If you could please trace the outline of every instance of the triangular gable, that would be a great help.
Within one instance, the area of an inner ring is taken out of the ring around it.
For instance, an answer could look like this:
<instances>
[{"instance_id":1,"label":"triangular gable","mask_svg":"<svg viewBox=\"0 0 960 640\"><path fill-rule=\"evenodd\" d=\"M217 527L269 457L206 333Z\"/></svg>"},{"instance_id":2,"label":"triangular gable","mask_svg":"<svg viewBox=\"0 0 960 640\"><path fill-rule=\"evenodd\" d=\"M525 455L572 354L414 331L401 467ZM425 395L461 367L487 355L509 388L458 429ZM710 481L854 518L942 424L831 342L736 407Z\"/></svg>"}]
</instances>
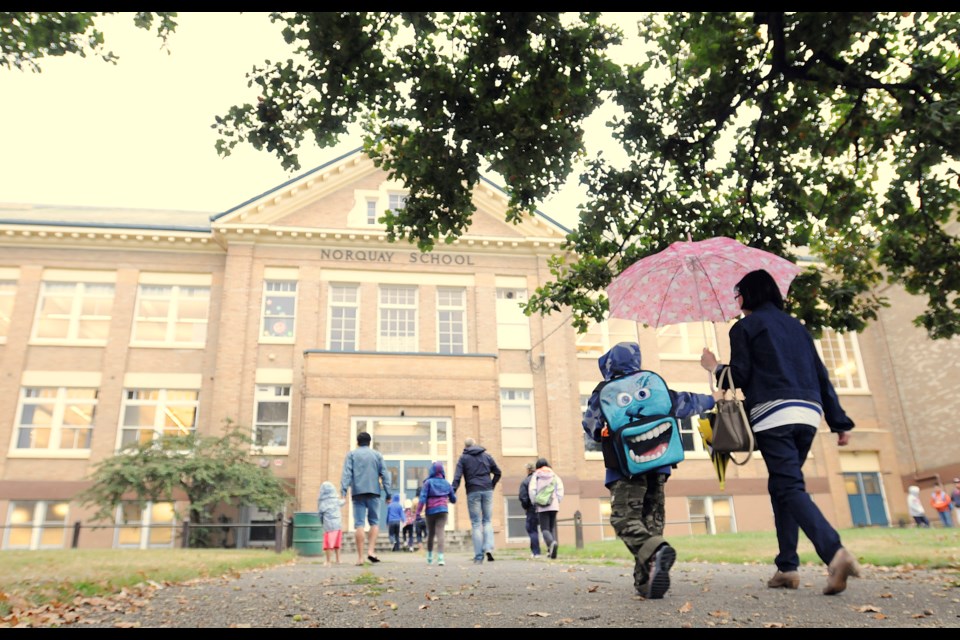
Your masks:
<instances>
[{"instance_id":1,"label":"triangular gable","mask_svg":"<svg viewBox=\"0 0 960 640\"><path fill-rule=\"evenodd\" d=\"M368 207L374 207L379 215L386 208L391 194L400 195L405 193L402 183L389 181L386 173L374 166L373 161L358 148L211 218L214 227L240 229L248 227L275 230L322 230L373 233L383 232L383 225L367 223ZM495 183L484 178L474 190L475 210L470 228L464 237L500 238L519 240L534 238L561 241L569 230L540 212L514 225L505 221L507 196Z\"/></svg>"}]
</instances>

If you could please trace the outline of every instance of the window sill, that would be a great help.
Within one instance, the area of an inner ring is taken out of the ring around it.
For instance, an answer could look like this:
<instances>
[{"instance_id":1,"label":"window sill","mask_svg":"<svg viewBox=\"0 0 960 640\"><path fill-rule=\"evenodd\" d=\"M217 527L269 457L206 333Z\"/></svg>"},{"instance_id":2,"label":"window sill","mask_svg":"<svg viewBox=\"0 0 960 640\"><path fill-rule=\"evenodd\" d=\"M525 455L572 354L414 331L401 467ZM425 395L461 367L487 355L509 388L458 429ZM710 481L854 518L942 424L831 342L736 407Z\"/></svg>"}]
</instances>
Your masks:
<instances>
[{"instance_id":1,"label":"window sill","mask_svg":"<svg viewBox=\"0 0 960 640\"><path fill-rule=\"evenodd\" d=\"M107 340L83 341L67 339L39 339L33 338L28 343L29 346L50 346L73 347L105 347L107 344Z\"/></svg>"},{"instance_id":2,"label":"window sill","mask_svg":"<svg viewBox=\"0 0 960 640\"><path fill-rule=\"evenodd\" d=\"M13 449L8 454L7 458L40 459L89 459L91 455L90 449L81 449L71 450L57 449L53 450L47 449Z\"/></svg>"},{"instance_id":3,"label":"window sill","mask_svg":"<svg viewBox=\"0 0 960 640\"><path fill-rule=\"evenodd\" d=\"M148 348L171 349L203 349L206 347L205 343L168 343L146 342L138 342L132 341L129 346L133 348Z\"/></svg>"}]
</instances>

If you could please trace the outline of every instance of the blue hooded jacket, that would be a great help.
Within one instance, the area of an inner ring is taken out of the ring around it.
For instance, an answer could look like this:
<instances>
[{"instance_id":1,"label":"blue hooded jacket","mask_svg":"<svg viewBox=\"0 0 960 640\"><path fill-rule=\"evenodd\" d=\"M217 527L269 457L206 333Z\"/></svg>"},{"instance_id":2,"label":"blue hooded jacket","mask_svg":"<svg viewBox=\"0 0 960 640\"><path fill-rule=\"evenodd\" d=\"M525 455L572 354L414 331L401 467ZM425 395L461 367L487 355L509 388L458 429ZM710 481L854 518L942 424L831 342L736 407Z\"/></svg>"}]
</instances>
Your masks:
<instances>
[{"instance_id":1,"label":"blue hooded jacket","mask_svg":"<svg viewBox=\"0 0 960 640\"><path fill-rule=\"evenodd\" d=\"M330 481L324 481L321 486L320 494L318 498L318 511L324 531L333 531L342 529L342 514L341 509L346 501L338 496L336 487Z\"/></svg>"},{"instance_id":2,"label":"blue hooded jacket","mask_svg":"<svg viewBox=\"0 0 960 640\"><path fill-rule=\"evenodd\" d=\"M439 461L435 461L431 466L428 476L421 488L419 503L417 507L418 511L425 508L425 514L430 515L448 512L448 503L456 503L456 494L451 485L445 478L443 464Z\"/></svg>"},{"instance_id":3,"label":"blue hooded jacket","mask_svg":"<svg viewBox=\"0 0 960 640\"><path fill-rule=\"evenodd\" d=\"M631 374L642 370L640 346L634 342L622 342L615 345L598 359L598 365L605 381ZM687 392L679 392L668 390L674 401L675 410L673 416L680 419L707 412L716 404L712 395ZM601 410L599 394L596 388L590 397L582 419L582 428L595 442L600 442L602 429L607 426ZM624 478L618 470L607 468L604 482L608 487L612 482ZM655 473L671 474L671 467L667 465L657 469Z\"/></svg>"},{"instance_id":4,"label":"blue hooded jacket","mask_svg":"<svg viewBox=\"0 0 960 640\"><path fill-rule=\"evenodd\" d=\"M401 523L405 521L404 507L399 494L394 494L390 503L387 509L387 523L390 524L395 522L399 522Z\"/></svg>"}]
</instances>

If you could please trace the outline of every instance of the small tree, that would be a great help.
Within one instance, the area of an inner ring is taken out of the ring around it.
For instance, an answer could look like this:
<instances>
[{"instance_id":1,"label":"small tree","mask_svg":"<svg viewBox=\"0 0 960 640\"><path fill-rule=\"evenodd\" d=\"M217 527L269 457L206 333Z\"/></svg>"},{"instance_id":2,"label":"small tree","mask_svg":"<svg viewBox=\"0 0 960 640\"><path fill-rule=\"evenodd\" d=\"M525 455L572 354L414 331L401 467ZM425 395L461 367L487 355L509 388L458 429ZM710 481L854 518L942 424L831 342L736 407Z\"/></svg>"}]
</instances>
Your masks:
<instances>
[{"instance_id":1,"label":"small tree","mask_svg":"<svg viewBox=\"0 0 960 640\"><path fill-rule=\"evenodd\" d=\"M166 437L160 440L126 447L113 456L98 463L90 477L94 483L76 497L80 504L97 506L94 521L114 521L117 506L123 501L135 501L142 507L149 501L173 501L175 491L180 490L187 496L189 521L199 523L211 522L215 507L226 505L249 505L276 512L282 510L291 499L288 483L278 478L267 468L260 467L250 457L252 440L237 428L231 428L221 437L205 436L194 434ZM201 529L191 544L203 545L208 535Z\"/></svg>"}]
</instances>

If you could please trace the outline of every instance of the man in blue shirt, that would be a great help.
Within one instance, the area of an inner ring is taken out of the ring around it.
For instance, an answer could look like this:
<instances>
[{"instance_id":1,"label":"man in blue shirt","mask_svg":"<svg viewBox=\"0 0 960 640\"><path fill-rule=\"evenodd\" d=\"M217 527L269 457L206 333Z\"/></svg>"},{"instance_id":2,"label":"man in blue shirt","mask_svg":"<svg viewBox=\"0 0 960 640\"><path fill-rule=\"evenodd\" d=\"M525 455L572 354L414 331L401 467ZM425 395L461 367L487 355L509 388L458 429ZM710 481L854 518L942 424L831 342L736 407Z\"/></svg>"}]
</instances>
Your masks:
<instances>
[{"instance_id":1,"label":"man in blue shirt","mask_svg":"<svg viewBox=\"0 0 960 640\"><path fill-rule=\"evenodd\" d=\"M375 546L378 530L381 492L389 492L389 483L382 454L370 447L371 437L368 432L359 432L356 438L357 448L349 452L344 461L341 480L341 496L345 499L349 488L353 507L356 544L358 556L357 566L364 564L364 520L369 526L367 533L367 560L374 563L381 561L375 554Z\"/></svg>"}]
</instances>

